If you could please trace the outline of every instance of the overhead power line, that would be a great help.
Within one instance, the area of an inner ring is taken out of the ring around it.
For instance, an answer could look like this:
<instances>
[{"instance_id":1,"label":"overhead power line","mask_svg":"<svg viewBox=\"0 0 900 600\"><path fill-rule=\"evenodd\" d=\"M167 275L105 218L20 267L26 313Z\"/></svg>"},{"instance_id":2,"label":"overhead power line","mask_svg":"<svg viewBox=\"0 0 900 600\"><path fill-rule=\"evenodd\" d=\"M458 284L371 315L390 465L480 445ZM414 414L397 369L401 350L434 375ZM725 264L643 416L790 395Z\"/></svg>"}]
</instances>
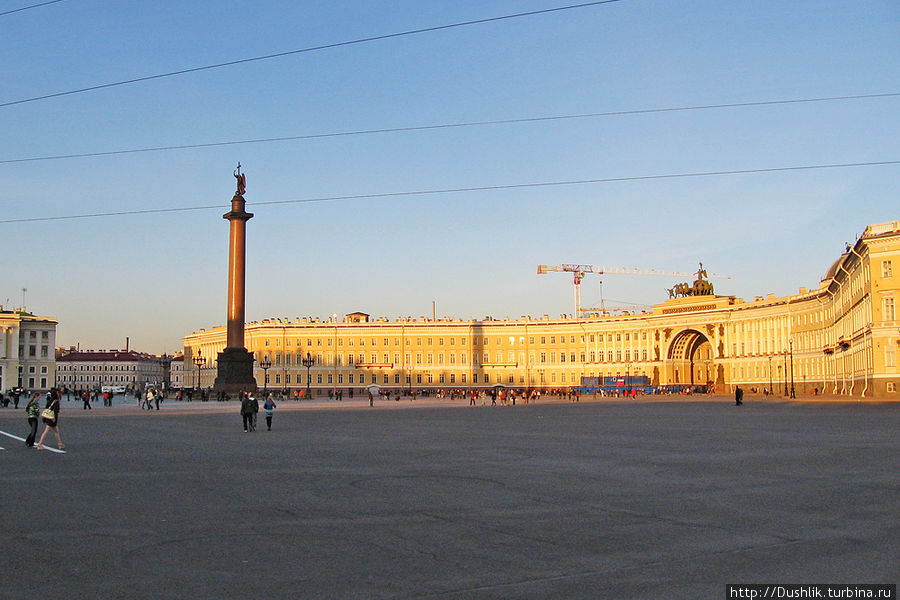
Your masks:
<instances>
[{"instance_id":1,"label":"overhead power line","mask_svg":"<svg viewBox=\"0 0 900 600\"><path fill-rule=\"evenodd\" d=\"M826 102L891 97L900 96L900 92L813 98L761 101L662 108L639 109L577 114L518 118L514 119L490 120L362 130L226 141L150 147L143 148L32 157L0 160L0 164L7 164L67 159L99 157L141 153L218 147L234 145L281 142L365 135L421 131L482 126L532 123L537 122L660 113L792 104Z\"/></svg>"},{"instance_id":2,"label":"overhead power line","mask_svg":"<svg viewBox=\"0 0 900 600\"><path fill-rule=\"evenodd\" d=\"M11 10L0 12L0 17L19 12L52 4L64 1L62 0L50 0L44 2Z\"/></svg>"},{"instance_id":3,"label":"overhead power line","mask_svg":"<svg viewBox=\"0 0 900 600\"><path fill-rule=\"evenodd\" d=\"M190 68L98 85L7 102L0 104L0 108L48 99L147 81L232 66L259 61L347 46L367 43L395 38L475 25L577 9L618 2L622 0L599 0L595 1L525 12L454 23L362 38L310 47L260 56L240 59L221 63Z\"/></svg>"},{"instance_id":4,"label":"overhead power line","mask_svg":"<svg viewBox=\"0 0 900 600\"><path fill-rule=\"evenodd\" d=\"M247 202L248 206L280 205L367 199L376 199L458 193L462 193L548 187L568 186L669 179L740 175L813 170L898 165L900 160L809 165L748 169L677 173L561 181L494 185L428 190L424 190L339 196L255 202ZM53 216L7 219L0 220L0 224L68 220L105 217L171 213L206 210L223 210L224 204L213 205L120 211L59 216Z\"/></svg>"}]
</instances>

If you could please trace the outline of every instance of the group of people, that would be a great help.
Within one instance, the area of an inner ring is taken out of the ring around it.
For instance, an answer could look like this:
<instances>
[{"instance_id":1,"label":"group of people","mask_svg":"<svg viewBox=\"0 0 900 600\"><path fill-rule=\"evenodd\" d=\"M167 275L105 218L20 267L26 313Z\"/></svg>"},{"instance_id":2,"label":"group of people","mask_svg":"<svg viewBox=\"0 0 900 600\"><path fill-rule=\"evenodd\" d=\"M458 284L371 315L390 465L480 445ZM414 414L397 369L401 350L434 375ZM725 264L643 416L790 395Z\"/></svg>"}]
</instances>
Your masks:
<instances>
[{"instance_id":1,"label":"group of people","mask_svg":"<svg viewBox=\"0 0 900 600\"><path fill-rule=\"evenodd\" d=\"M47 393L43 411L40 406L40 394L33 394L25 407L26 414L30 431L25 441L26 447L44 450L43 443L48 433L52 430L57 442L57 447L61 449L66 448L61 440L58 423L60 408L60 392L54 388ZM35 446L39 417L43 421L45 428Z\"/></svg>"},{"instance_id":2,"label":"group of people","mask_svg":"<svg viewBox=\"0 0 900 600\"><path fill-rule=\"evenodd\" d=\"M252 432L256 430L257 418L260 408L259 403L255 396L246 392L241 392L241 400L240 413L242 417L244 432ZM266 416L267 430L271 431L274 410L277 406L270 392L264 402L263 407Z\"/></svg>"},{"instance_id":3,"label":"group of people","mask_svg":"<svg viewBox=\"0 0 900 600\"><path fill-rule=\"evenodd\" d=\"M6 396L0 391L0 407L7 408L11 402L13 404L15 409L18 409L20 397L25 393L24 389L17 387L9 390L9 397Z\"/></svg>"},{"instance_id":4,"label":"group of people","mask_svg":"<svg viewBox=\"0 0 900 600\"><path fill-rule=\"evenodd\" d=\"M156 409L158 412L160 401L164 399L162 392L156 388L148 388L145 394L139 395L138 400L139 407L142 409L153 410L154 404Z\"/></svg>"}]
</instances>

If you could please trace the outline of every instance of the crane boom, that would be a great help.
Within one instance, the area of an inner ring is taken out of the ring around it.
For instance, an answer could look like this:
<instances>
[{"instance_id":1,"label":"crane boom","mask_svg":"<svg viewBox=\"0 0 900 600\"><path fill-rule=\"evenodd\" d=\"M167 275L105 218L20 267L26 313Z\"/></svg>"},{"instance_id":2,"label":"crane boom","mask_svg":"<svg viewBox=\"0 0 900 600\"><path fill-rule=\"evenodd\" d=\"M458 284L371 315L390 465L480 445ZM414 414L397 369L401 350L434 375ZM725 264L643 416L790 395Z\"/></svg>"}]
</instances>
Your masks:
<instances>
[{"instance_id":1,"label":"crane boom","mask_svg":"<svg viewBox=\"0 0 900 600\"><path fill-rule=\"evenodd\" d=\"M654 269L642 269L623 267L591 265L569 264L563 264L554 266L542 265L538 265L537 274L545 274L548 272L563 272L603 274L622 274L652 276L696 276L699 272L687 272L669 271ZM722 278L729 279L730 276L712 273L704 274L708 278Z\"/></svg>"}]
</instances>

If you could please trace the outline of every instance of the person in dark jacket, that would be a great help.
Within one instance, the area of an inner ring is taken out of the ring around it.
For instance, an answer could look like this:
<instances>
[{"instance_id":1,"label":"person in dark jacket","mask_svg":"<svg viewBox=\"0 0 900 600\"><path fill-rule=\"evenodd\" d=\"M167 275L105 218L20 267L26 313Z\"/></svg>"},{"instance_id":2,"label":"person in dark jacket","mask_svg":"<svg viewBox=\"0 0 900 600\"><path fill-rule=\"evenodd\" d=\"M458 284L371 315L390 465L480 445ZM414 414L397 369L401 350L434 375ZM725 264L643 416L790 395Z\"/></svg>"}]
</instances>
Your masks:
<instances>
[{"instance_id":1,"label":"person in dark jacket","mask_svg":"<svg viewBox=\"0 0 900 600\"><path fill-rule=\"evenodd\" d=\"M251 397L247 392L243 393L242 392L240 414L241 412L242 417L244 432L252 431L252 427L253 411Z\"/></svg>"},{"instance_id":2,"label":"person in dark jacket","mask_svg":"<svg viewBox=\"0 0 900 600\"><path fill-rule=\"evenodd\" d=\"M30 432L25 441L25 445L30 448L34 448L37 431L38 421L40 414L39 394L34 394L26 405L25 409L28 423L30 427Z\"/></svg>"}]
</instances>

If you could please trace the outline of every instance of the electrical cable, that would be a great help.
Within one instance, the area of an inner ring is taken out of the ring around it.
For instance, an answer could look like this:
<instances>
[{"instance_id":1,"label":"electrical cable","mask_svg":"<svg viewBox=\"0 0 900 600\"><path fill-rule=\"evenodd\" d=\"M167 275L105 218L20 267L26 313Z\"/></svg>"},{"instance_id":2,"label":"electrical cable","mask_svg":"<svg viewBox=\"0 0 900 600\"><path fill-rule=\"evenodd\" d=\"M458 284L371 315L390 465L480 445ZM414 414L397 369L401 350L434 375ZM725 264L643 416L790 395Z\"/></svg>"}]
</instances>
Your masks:
<instances>
[{"instance_id":1,"label":"electrical cable","mask_svg":"<svg viewBox=\"0 0 900 600\"><path fill-rule=\"evenodd\" d=\"M764 168L634 176L562 181L494 185L432 190L424 190L326 197L247 203L247 206L281 205L366 199L375 199L486 191L579 185L702 177L756 174L810 170L847 168L896 165L900 164L900 160L810 165ZM122 211L73 215L4 219L0 220L0 224L68 220L117 216L143 215L218 209L223 209L223 204L215 205Z\"/></svg>"},{"instance_id":2,"label":"electrical cable","mask_svg":"<svg viewBox=\"0 0 900 600\"><path fill-rule=\"evenodd\" d=\"M83 88L1 103L0 108L81 93L181 75L259 61L347 46L385 40L394 38L494 22L504 20L533 16L618 2L623 0L599 0L590 2L474 20L374 36L304 48L261 56L239 59L226 62L141 77Z\"/></svg>"},{"instance_id":3,"label":"electrical cable","mask_svg":"<svg viewBox=\"0 0 900 600\"><path fill-rule=\"evenodd\" d=\"M44 6L64 1L62 0L49 0L41 3L23 7L21 8L10 10L4 12L0 12L0 17L15 13L21 12L27 10Z\"/></svg>"},{"instance_id":4,"label":"electrical cable","mask_svg":"<svg viewBox=\"0 0 900 600\"><path fill-rule=\"evenodd\" d=\"M551 121L675 112L679 112L792 104L840 101L892 97L900 96L900 92L872 94L746 102L662 108L639 109L591 113L466 122L338 132L215 142L163 146L143 148L21 158L0 160L0 164L7 164L68 159L99 157L141 153L218 147L235 145L282 142L352 136L421 131L482 126L517 124Z\"/></svg>"}]
</instances>

